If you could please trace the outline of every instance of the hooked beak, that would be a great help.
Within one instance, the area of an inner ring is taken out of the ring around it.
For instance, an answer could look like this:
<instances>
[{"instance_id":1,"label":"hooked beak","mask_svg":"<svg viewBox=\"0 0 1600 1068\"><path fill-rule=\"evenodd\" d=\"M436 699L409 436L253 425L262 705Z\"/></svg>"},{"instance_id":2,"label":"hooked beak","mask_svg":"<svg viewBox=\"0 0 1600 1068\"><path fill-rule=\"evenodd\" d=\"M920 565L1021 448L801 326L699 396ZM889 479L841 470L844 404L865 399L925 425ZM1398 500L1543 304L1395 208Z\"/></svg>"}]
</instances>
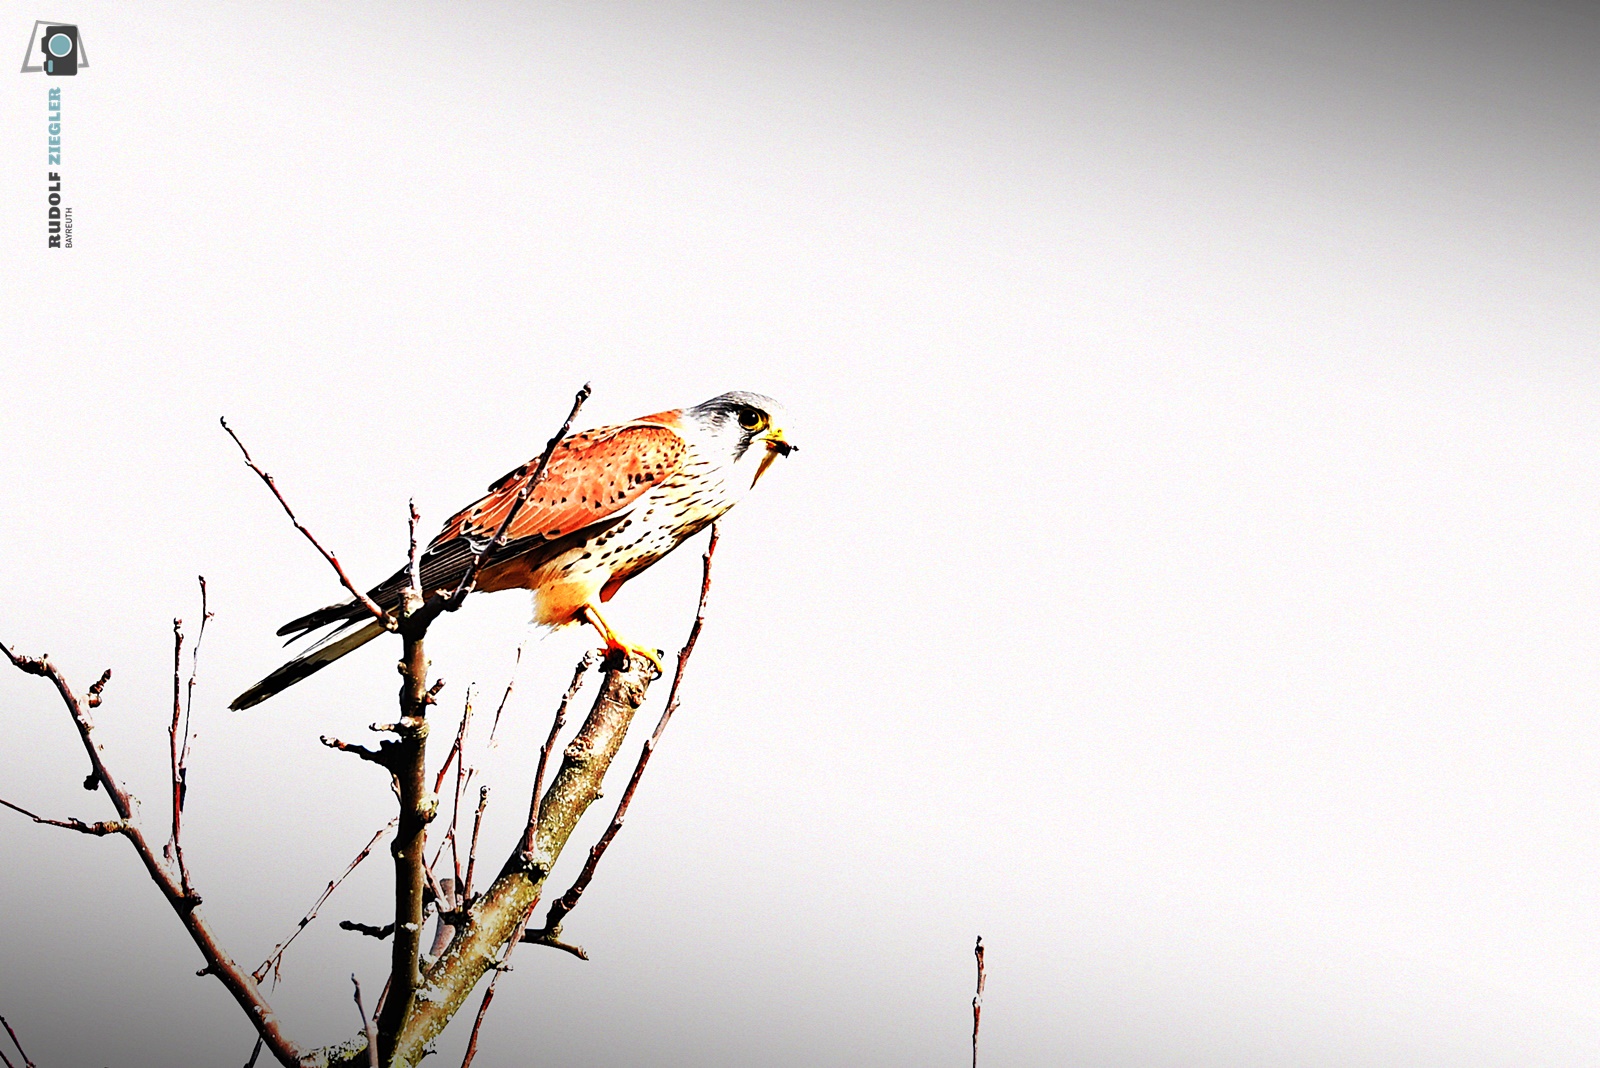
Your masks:
<instances>
[{"instance_id":1,"label":"hooked beak","mask_svg":"<svg viewBox=\"0 0 1600 1068\"><path fill-rule=\"evenodd\" d=\"M781 429L773 427L760 439L768 448L767 454L763 457L752 481L752 487L769 468L779 455L787 456L792 452L797 451L797 447L787 442Z\"/></svg>"},{"instance_id":2,"label":"hooked beak","mask_svg":"<svg viewBox=\"0 0 1600 1068\"><path fill-rule=\"evenodd\" d=\"M798 447L787 442L781 428L773 427L761 440L766 443L769 449L783 456L787 456L794 451L798 451Z\"/></svg>"}]
</instances>

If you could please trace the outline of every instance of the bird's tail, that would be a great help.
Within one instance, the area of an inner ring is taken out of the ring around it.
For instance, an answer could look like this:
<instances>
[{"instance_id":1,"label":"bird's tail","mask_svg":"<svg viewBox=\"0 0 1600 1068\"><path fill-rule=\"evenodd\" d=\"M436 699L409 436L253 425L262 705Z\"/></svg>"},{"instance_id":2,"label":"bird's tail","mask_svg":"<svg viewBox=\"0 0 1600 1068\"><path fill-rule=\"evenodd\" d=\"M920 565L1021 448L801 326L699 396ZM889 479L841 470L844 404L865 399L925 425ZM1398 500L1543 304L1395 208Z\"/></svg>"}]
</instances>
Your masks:
<instances>
[{"instance_id":1,"label":"bird's tail","mask_svg":"<svg viewBox=\"0 0 1600 1068\"><path fill-rule=\"evenodd\" d=\"M289 661L237 697L229 707L235 711L250 708L298 682L384 633L385 629L381 622L373 620L355 631L307 651L301 656Z\"/></svg>"}]
</instances>

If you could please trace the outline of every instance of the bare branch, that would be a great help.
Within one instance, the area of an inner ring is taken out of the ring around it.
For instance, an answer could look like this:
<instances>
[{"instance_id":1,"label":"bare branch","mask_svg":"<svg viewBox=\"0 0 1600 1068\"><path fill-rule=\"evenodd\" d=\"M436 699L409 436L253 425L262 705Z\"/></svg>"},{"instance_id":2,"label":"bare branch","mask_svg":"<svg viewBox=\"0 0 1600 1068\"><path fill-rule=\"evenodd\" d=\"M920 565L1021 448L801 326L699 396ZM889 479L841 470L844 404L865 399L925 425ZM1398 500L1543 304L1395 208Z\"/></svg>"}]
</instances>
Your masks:
<instances>
[{"instance_id":1,"label":"bare branch","mask_svg":"<svg viewBox=\"0 0 1600 1068\"><path fill-rule=\"evenodd\" d=\"M451 848L455 886L459 888L464 884L463 871L460 857L458 827L461 797L465 784L466 767L464 745L472 714L471 686L469 685L462 716L453 749L457 755L455 788L453 798L450 831Z\"/></svg>"},{"instance_id":2,"label":"bare branch","mask_svg":"<svg viewBox=\"0 0 1600 1068\"><path fill-rule=\"evenodd\" d=\"M512 693L523 652L526 645L526 640L517 647L511 676L497 708L491 726L488 743L489 748L493 748L500 718Z\"/></svg>"},{"instance_id":3,"label":"bare branch","mask_svg":"<svg viewBox=\"0 0 1600 1068\"><path fill-rule=\"evenodd\" d=\"M428 966L425 977L428 999L416 999L402 1029L386 1049L389 1064L398 1068L413 1068L430 1044L465 1002L485 972L503 965L505 950L524 932L532 908L537 904L550 865L554 863L582 815L597 797L603 778L656 674L654 665L640 656L612 660L589 714L566 749L541 806L541 817L533 850L514 849L491 886L466 909L461 928L445 952ZM383 1032L380 1013L380 1042L389 1041Z\"/></svg>"},{"instance_id":4,"label":"bare branch","mask_svg":"<svg viewBox=\"0 0 1600 1068\"><path fill-rule=\"evenodd\" d=\"M536 896L528 907L499 961L494 964L493 971L476 1015L465 1053L461 1068L469 1068L475 1057L480 1030L494 997L496 985L501 974L509 969L509 959L516 946L524 940L526 925L538 903Z\"/></svg>"},{"instance_id":5,"label":"bare branch","mask_svg":"<svg viewBox=\"0 0 1600 1068\"><path fill-rule=\"evenodd\" d=\"M522 843L523 854L531 854L537 831L542 809L542 788L549 755L565 722L568 707L582 685L583 677L596 662L600 654L597 650L588 650L579 661L572 680L558 705L547 740L541 748L531 795L530 811Z\"/></svg>"},{"instance_id":6,"label":"bare branch","mask_svg":"<svg viewBox=\"0 0 1600 1068\"><path fill-rule=\"evenodd\" d=\"M549 931L541 930L539 931L528 931L523 934L520 941L526 943L546 946L564 951L585 961L590 959L585 949L579 945L566 943L559 940L556 934Z\"/></svg>"},{"instance_id":7,"label":"bare branch","mask_svg":"<svg viewBox=\"0 0 1600 1068\"><path fill-rule=\"evenodd\" d=\"M297 517L275 483L274 478L255 463L241 440L223 418L219 422L239 448L247 465L259 476L276 498L293 524L317 550L335 571L340 581L355 600L390 631L396 630L397 624L393 617L376 604L365 592L358 588L346 573L335 555L323 547L311 532Z\"/></svg>"},{"instance_id":8,"label":"bare branch","mask_svg":"<svg viewBox=\"0 0 1600 1068\"><path fill-rule=\"evenodd\" d=\"M356 755L362 759L380 764L387 767L389 762L386 752L381 749L376 750L359 745L345 742L327 735L322 735L319 740L327 747ZM385 745L390 743L381 743Z\"/></svg>"},{"instance_id":9,"label":"bare branch","mask_svg":"<svg viewBox=\"0 0 1600 1068\"><path fill-rule=\"evenodd\" d=\"M338 877L331 881L300 920L291 934L276 946L266 959L252 974L257 983L262 982L270 971L275 986L280 977L279 972L284 952L307 926L316 919L320 909L342 883L368 856L384 835L394 828L398 821L397 817L377 831Z\"/></svg>"},{"instance_id":10,"label":"bare branch","mask_svg":"<svg viewBox=\"0 0 1600 1068\"><path fill-rule=\"evenodd\" d=\"M408 589L402 593L400 632L403 642L398 740L384 745L399 798L399 822L391 848L395 871L395 910L389 986L377 1019L381 1058L386 1064L391 1060L394 1041L412 1011L420 978L419 964L425 903L424 888L431 875L424 859L426 828L437 812L437 795L427 790L426 773L427 710L439 688L428 689L424 637L431 617L418 617L424 603L418 590Z\"/></svg>"},{"instance_id":11,"label":"bare branch","mask_svg":"<svg viewBox=\"0 0 1600 1068\"><path fill-rule=\"evenodd\" d=\"M280 1063L291 1068L304 1064L302 1051L284 1035L275 1013L261 994L254 979L229 956L199 909L201 898L190 886L186 888L133 821L134 801L106 765L102 749L93 736L94 726L87 707L48 657L32 658L16 654L0 645L10 663L26 673L45 677L54 685L76 727L93 769L91 778L104 787L123 826L119 833L132 844L151 878L180 919L207 963L203 971L217 976L238 1003Z\"/></svg>"},{"instance_id":12,"label":"bare branch","mask_svg":"<svg viewBox=\"0 0 1600 1068\"><path fill-rule=\"evenodd\" d=\"M91 685L87 693L86 705L90 708L96 708L100 705L105 687L112 675L111 669L107 668L96 682Z\"/></svg>"},{"instance_id":13,"label":"bare branch","mask_svg":"<svg viewBox=\"0 0 1600 1068\"><path fill-rule=\"evenodd\" d=\"M468 864L461 892L461 899L464 903L470 900L474 874L476 866L479 836L484 812L489 795L488 784L480 787L470 843Z\"/></svg>"},{"instance_id":14,"label":"bare branch","mask_svg":"<svg viewBox=\"0 0 1600 1068\"><path fill-rule=\"evenodd\" d=\"M978 1043L984 988L986 979L984 957L985 949L980 935L976 941L974 952L977 966L977 981L975 997L973 999L972 1068L977 1068Z\"/></svg>"},{"instance_id":15,"label":"bare branch","mask_svg":"<svg viewBox=\"0 0 1600 1068\"><path fill-rule=\"evenodd\" d=\"M371 1022L363 1004L359 982L353 972L351 978L354 988L354 998L362 1023L363 1031L367 1040L367 1051L369 1055L370 1068L380 1068L377 1039Z\"/></svg>"},{"instance_id":16,"label":"bare branch","mask_svg":"<svg viewBox=\"0 0 1600 1068\"><path fill-rule=\"evenodd\" d=\"M418 546L417 529L421 518L415 506L414 499L409 499L408 504L408 532L409 536L408 555L408 566L411 588L421 594L421 585Z\"/></svg>"},{"instance_id":17,"label":"bare branch","mask_svg":"<svg viewBox=\"0 0 1600 1068\"><path fill-rule=\"evenodd\" d=\"M448 877L440 882L441 896L435 899L435 927L433 940L428 955L436 958L446 948L456 929L457 924L461 921L459 886L453 878Z\"/></svg>"},{"instance_id":18,"label":"bare branch","mask_svg":"<svg viewBox=\"0 0 1600 1068\"><path fill-rule=\"evenodd\" d=\"M14 1029L4 1017L0 1015L0 1021L15 1047L24 1060L25 1068L37 1068L36 1064L31 1059L22 1047Z\"/></svg>"},{"instance_id":19,"label":"bare branch","mask_svg":"<svg viewBox=\"0 0 1600 1068\"><path fill-rule=\"evenodd\" d=\"M684 671L703 627L706 606L711 586L712 562L719 538L718 528L714 523L703 559L702 584L695 618L685 644L678 654L674 676L666 705L652 735L644 744L632 774L610 823L598 842L592 847L583 868L569 889L551 904L541 934L553 938L565 917L576 905L592 879L599 861L622 826L629 806L647 765L667 725L677 708Z\"/></svg>"},{"instance_id":20,"label":"bare branch","mask_svg":"<svg viewBox=\"0 0 1600 1068\"><path fill-rule=\"evenodd\" d=\"M179 730L182 707L181 655L184 638L181 619L174 618L173 623L174 644L173 661L173 703L169 734L171 789L171 835L165 853L176 862L181 887L186 895L193 894L192 885L181 848L181 823L184 795L184 778L182 772Z\"/></svg>"},{"instance_id":21,"label":"bare branch","mask_svg":"<svg viewBox=\"0 0 1600 1068\"><path fill-rule=\"evenodd\" d=\"M343 920L338 924L341 929L358 933L381 940L389 937L394 932L394 924L390 923L380 926L371 925L349 920Z\"/></svg>"},{"instance_id":22,"label":"bare branch","mask_svg":"<svg viewBox=\"0 0 1600 1068\"><path fill-rule=\"evenodd\" d=\"M74 818L63 820L52 819L38 815L18 805L0 798L0 805L22 814L36 823L68 829L95 836L124 833L128 826L122 821L106 821L90 823Z\"/></svg>"},{"instance_id":23,"label":"bare branch","mask_svg":"<svg viewBox=\"0 0 1600 1068\"><path fill-rule=\"evenodd\" d=\"M187 799L186 777L187 763L190 750L193 695L197 680L199 654L207 624L214 614L208 610L206 581L203 576L198 576L201 599L201 621L191 653L191 672L187 685L183 731L183 743L180 748L178 765L180 778L184 781L183 802Z\"/></svg>"},{"instance_id":24,"label":"bare branch","mask_svg":"<svg viewBox=\"0 0 1600 1068\"><path fill-rule=\"evenodd\" d=\"M479 570L486 559L503 545L514 519L543 476L556 449L570 431L573 421L592 391L591 383L585 383L577 393L570 411L560 430L550 439L531 477L525 482L492 540L480 551L475 553L472 563L450 598L453 610L473 587Z\"/></svg>"}]
</instances>

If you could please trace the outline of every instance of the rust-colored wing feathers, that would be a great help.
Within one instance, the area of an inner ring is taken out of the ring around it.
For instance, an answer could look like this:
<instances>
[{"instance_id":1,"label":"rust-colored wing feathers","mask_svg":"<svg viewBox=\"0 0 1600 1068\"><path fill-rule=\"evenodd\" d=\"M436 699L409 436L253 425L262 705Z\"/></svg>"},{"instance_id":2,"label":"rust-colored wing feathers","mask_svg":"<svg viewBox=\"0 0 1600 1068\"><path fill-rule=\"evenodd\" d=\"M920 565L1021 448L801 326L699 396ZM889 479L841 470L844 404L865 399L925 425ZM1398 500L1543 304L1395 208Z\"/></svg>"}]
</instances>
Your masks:
<instances>
[{"instance_id":1,"label":"rust-colored wing feathers","mask_svg":"<svg viewBox=\"0 0 1600 1068\"><path fill-rule=\"evenodd\" d=\"M560 551L558 543L593 525L611 520L651 488L679 470L687 449L684 440L669 424L676 413L665 413L632 423L580 432L565 439L555 450L545 473L514 518L504 548L493 557L500 562L523 556L531 566L534 555ZM494 482L486 496L450 519L419 560L424 589L452 588L465 574L478 547L495 536L518 495L538 464L535 458ZM311 612L285 625L277 633L295 638L333 622L360 620L365 614L361 606L346 602ZM368 594L386 610L395 607L410 578L404 567Z\"/></svg>"},{"instance_id":2,"label":"rust-colored wing feathers","mask_svg":"<svg viewBox=\"0 0 1600 1068\"><path fill-rule=\"evenodd\" d=\"M612 516L680 468L686 449L682 436L667 426L637 423L582 432L572 435L558 446L543 477L518 511L507 534L508 543L534 538L552 541ZM494 536L538 463L532 460L497 481L485 497L451 518L434 540L434 545L461 537L479 540Z\"/></svg>"}]
</instances>

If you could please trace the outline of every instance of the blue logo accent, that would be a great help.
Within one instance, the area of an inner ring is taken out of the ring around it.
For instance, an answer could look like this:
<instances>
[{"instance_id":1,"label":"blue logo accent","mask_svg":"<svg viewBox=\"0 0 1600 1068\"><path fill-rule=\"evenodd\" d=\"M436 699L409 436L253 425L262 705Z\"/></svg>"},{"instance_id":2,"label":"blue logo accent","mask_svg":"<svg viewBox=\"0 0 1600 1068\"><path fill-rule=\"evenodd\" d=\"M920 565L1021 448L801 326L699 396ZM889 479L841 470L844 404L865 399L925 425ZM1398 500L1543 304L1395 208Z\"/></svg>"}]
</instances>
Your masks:
<instances>
[{"instance_id":1,"label":"blue logo accent","mask_svg":"<svg viewBox=\"0 0 1600 1068\"><path fill-rule=\"evenodd\" d=\"M72 39L66 34L59 33L49 37L48 48L52 55L59 57L64 57L72 51L73 45Z\"/></svg>"}]
</instances>

